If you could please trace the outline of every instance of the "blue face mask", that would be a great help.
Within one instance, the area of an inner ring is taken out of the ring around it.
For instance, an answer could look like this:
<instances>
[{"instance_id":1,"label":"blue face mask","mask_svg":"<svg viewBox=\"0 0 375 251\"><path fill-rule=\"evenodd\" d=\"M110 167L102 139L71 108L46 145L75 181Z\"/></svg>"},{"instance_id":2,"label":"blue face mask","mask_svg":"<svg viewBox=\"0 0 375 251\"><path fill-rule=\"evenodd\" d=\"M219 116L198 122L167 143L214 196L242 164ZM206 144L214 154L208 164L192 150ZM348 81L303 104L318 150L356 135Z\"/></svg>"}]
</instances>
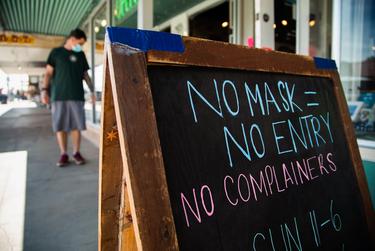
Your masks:
<instances>
[{"instance_id":1,"label":"blue face mask","mask_svg":"<svg viewBox=\"0 0 375 251\"><path fill-rule=\"evenodd\" d=\"M78 52L77 53L82 51L82 46L80 44L76 44L76 45L72 47L72 49L74 52Z\"/></svg>"}]
</instances>

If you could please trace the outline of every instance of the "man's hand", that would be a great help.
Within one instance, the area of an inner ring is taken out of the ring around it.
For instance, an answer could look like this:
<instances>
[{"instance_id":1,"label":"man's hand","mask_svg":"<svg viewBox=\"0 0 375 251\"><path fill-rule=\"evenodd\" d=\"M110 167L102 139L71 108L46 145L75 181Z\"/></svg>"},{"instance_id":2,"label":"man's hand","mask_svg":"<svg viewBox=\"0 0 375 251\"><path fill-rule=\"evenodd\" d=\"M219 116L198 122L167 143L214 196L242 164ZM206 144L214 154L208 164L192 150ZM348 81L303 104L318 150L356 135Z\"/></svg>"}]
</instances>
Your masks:
<instances>
[{"instance_id":1,"label":"man's hand","mask_svg":"<svg viewBox=\"0 0 375 251\"><path fill-rule=\"evenodd\" d=\"M48 103L49 105L50 101L49 95L47 90L48 90L49 83L54 71L54 69L51 65L47 64L46 66L46 70L43 83L44 83L41 94L41 99L42 103L47 105Z\"/></svg>"},{"instance_id":2,"label":"man's hand","mask_svg":"<svg viewBox=\"0 0 375 251\"><path fill-rule=\"evenodd\" d=\"M43 104L49 104L50 99L49 98L48 92L44 90L43 92L42 90L41 96L41 100Z\"/></svg>"},{"instance_id":3,"label":"man's hand","mask_svg":"<svg viewBox=\"0 0 375 251\"><path fill-rule=\"evenodd\" d=\"M91 100L92 104L95 104L96 100L96 97L94 93L92 93L91 96Z\"/></svg>"}]
</instances>

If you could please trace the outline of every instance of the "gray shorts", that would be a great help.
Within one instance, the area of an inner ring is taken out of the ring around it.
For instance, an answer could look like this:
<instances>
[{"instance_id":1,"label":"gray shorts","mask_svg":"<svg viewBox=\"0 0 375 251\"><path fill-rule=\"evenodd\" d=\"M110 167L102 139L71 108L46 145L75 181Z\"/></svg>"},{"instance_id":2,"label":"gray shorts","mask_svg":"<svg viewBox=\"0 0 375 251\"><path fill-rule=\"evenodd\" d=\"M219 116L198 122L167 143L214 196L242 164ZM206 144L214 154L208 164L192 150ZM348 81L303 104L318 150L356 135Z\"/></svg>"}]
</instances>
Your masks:
<instances>
[{"instance_id":1,"label":"gray shorts","mask_svg":"<svg viewBox=\"0 0 375 251\"><path fill-rule=\"evenodd\" d=\"M51 106L52 118L52 127L54 132L61 131L68 132L72 130L86 130L86 124L84 106L84 101L73 101L56 101L52 102Z\"/></svg>"}]
</instances>

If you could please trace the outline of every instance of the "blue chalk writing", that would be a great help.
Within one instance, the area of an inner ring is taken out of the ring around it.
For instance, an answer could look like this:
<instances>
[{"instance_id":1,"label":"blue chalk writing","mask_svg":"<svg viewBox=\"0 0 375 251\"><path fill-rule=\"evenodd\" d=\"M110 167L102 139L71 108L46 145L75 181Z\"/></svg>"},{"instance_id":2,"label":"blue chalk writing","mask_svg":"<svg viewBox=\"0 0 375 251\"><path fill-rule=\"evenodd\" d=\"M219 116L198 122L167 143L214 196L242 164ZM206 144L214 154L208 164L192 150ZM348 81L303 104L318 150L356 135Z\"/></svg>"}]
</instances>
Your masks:
<instances>
[{"instance_id":1,"label":"blue chalk writing","mask_svg":"<svg viewBox=\"0 0 375 251\"><path fill-rule=\"evenodd\" d=\"M251 161L251 159L249 147L248 145L244 127L243 123L241 123L242 130L243 136L244 141L246 149L243 148L233 136L229 131L227 127L225 125L224 128L224 134L227 152L228 157L230 166L233 167L233 165L230 148L229 145L228 136L229 136L231 140L235 145L248 160Z\"/></svg>"},{"instance_id":2,"label":"blue chalk writing","mask_svg":"<svg viewBox=\"0 0 375 251\"><path fill-rule=\"evenodd\" d=\"M295 108L299 110L299 111L303 111L293 100L295 88L295 84L294 83L291 91L290 93L289 87L287 81L286 83L286 89L289 102L291 107L291 111L294 112L295 112Z\"/></svg>"},{"instance_id":3,"label":"blue chalk writing","mask_svg":"<svg viewBox=\"0 0 375 251\"><path fill-rule=\"evenodd\" d=\"M284 232L282 225L280 225L280 228L281 232L284 245L285 246L285 250L289 251L288 250L288 249L285 237Z\"/></svg>"},{"instance_id":4,"label":"blue chalk writing","mask_svg":"<svg viewBox=\"0 0 375 251\"><path fill-rule=\"evenodd\" d=\"M326 119L324 119L324 118L321 114L320 116L324 124L325 124L330 136L330 139L332 143L334 142L331 131L331 129L329 121L330 116L329 112L327 112L326 117Z\"/></svg>"},{"instance_id":5,"label":"blue chalk writing","mask_svg":"<svg viewBox=\"0 0 375 251\"><path fill-rule=\"evenodd\" d=\"M255 243L258 236L262 237L264 241L266 239L264 235L262 233L258 233L254 236L253 241L253 250L256 251L256 248Z\"/></svg>"},{"instance_id":6,"label":"blue chalk writing","mask_svg":"<svg viewBox=\"0 0 375 251\"><path fill-rule=\"evenodd\" d=\"M315 102L310 102L306 104L308 107L312 107L319 106L319 103ZM307 95L315 95L318 93L315 91L305 91L304 94Z\"/></svg>"},{"instance_id":7,"label":"blue chalk writing","mask_svg":"<svg viewBox=\"0 0 375 251\"><path fill-rule=\"evenodd\" d=\"M294 245L299 251L302 251L302 247L301 240L299 234L299 232L296 218L294 216L294 220L295 234L297 236L293 236L292 231L291 231L286 223L284 223L284 228L286 233L289 249L286 249L291 251L292 249L292 241Z\"/></svg>"},{"instance_id":8,"label":"blue chalk writing","mask_svg":"<svg viewBox=\"0 0 375 251\"><path fill-rule=\"evenodd\" d=\"M311 210L307 213L308 218L300 218L294 217L292 222L285 221L278 225L279 229L266 227L268 228L263 231L256 231L252 239L252 250L255 250L261 246L264 249L275 251L276 249L290 251L295 250L302 251L304 248L312 251L313 247L319 249L325 246L322 241L331 241L331 239L324 236L326 238L321 238L322 234L327 234L328 228L326 227L323 232L321 228L331 222L334 230L338 232L342 230L342 224L341 217L333 208L334 201L330 199L330 206L329 210L330 218L319 225L316 210ZM313 242L307 241L310 238L301 238L310 232L304 228L299 229L300 224L304 224L305 223L310 224L312 232ZM276 232L276 242L274 241L273 232ZM344 243L339 243L341 246L344 250Z\"/></svg>"},{"instance_id":9,"label":"blue chalk writing","mask_svg":"<svg viewBox=\"0 0 375 251\"><path fill-rule=\"evenodd\" d=\"M197 124L198 122L196 114L195 107L192 96L191 90L193 90L196 95L205 103L209 106L210 110L211 109L217 114L221 117L223 118L223 114L220 102L220 99L218 91L217 83L215 79L214 80L214 84L216 95L218 106L218 108L216 108L200 93L190 81L187 81L187 85L189 96L190 103L194 118L194 120Z\"/></svg>"},{"instance_id":10,"label":"blue chalk writing","mask_svg":"<svg viewBox=\"0 0 375 251\"><path fill-rule=\"evenodd\" d=\"M307 103L307 105L308 107L319 106L319 103Z\"/></svg>"},{"instance_id":11,"label":"blue chalk writing","mask_svg":"<svg viewBox=\"0 0 375 251\"><path fill-rule=\"evenodd\" d=\"M331 220L334 228L337 232L341 230L342 224L340 215L337 213L333 214L333 200L331 200L330 209Z\"/></svg>"},{"instance_id":12,"label":"blue chalk writing","mask_svg":"<svg viewBox=\"0 0 375 251\"><path fill-rule=\"evenodd\" d=\"M280 151L279 141L283 139L284 138L286 137L277 135L275 125L282 124L286 123L286 121L279 121L277 122L273 122L272 125L274 137L276 144L278 152L278 154L284 154L290 152L294 151L293 150L293 149L286 150L284 151Z\"/></svg>"},{"instance_id":13,"label":"blue chalk writing","mask_svg":"<svg viewBox=\"0 0 375 251\"><path fill-rule=\"evenodd\" d=\"M267 114L270 114L269 107L270 103L271 105L272 103L280 114L281 110L276 101L267 83L265 81L264 85L265 89L265 97L267 112Z\"/></svg>"},{"instance_id":14,"label":"blue chalk writing","mask_svg":"<svg viewBox=\"0 0 375 251\"><path fill-rule=\"evenodd\" d=\"M251 127L250 129L250 133L251 141L253 148L256 154L259 158L262 158L265 154L265 145L264 143L262 134L260 129L258 125L254 123ZM262 149L260 153L255 145L253 137L254 138L253 130L256 129L257 132L262 144Z\"/></svg>"},{"instance_id":15,"label":"blue chalk writing","mask_svg":"<svg viewBox=\"0 0 375 251\"><path fill-rule=\"evenodd\" d=\"M271 229L268 229L271 242L272 250L275 251L275 249L273 239L272 233Z\"/></svg>"},{"instance_id":16,"label":"blue chalk writing","mask_svg":"<svg viewBox=\"0 0 375 251\"><path fill-rule=\"evenodd\" d=\"M300 128L299 128L302 135L302 138L297 131L290 120L288 120L288 124L291 137L293 144L294 151L297 153L298 151L297 145L295 139L296 138L298 139L301 144L302 142L303 147L306 149L308 149L307 143L301 119L299 121Z\"/></svg>"},{"instance_id":17,"label":"blue chalk writing","mask_svg":"<svg viewBox=\"0 0 375 251\"><path fill-rule=\"evenodd\" d=\"M251 115L252 116L254 116L253 106L252 105L252 101L257 104L259 103L262 115L265 115L265 112L263 104L262 96L261 96L258 84L255 85L255 94L252 93L247 83L245 81L245 90L247 97L248 102Z\"/></svg>"},{"instance_id":18,"label":"blue chalk writing","mask_svg":"<svg viewBox=\"0 0 375 251\"><path fill-rule=\"evenodd\" d=\"M224 135L229 163L230 166L233 167L232 155L230 149L229 138L234 144L247 159L247 160L252 161L248 142L243 123L241 123L244 146L241 146L241 144L234 137L230 132L227 126L224 126L223 131L224 129ZM258 158L263 158L265 155L266 149L263 138L262 131L258 125L254 123L250 126L249 133L249 138L251 142L252 149L255 153ZM256 146L256 141L254 141L255 137L258 137L260 141L261 146Z\"/></svg>"},{"instance_id":19,"label":"blue chalk writing","mask_svg":"<svg viewBox=\"0 0 375 251\"><path fill-rule=\"evenodd\" d=\"M305 91L304 94L309 95L314 95L318 93L315 91Z\"/></svg>"},{"instance_id":20,"label":"blue chalk writing","mask_svg":"<svg viewBox=\"0 0 375 251\"><path fill-rule=\"evenodd\" d=\"M317 224L315 211L313 210L309 212L310 219L311 225L313 231L315 243L317 247L319 247L321 243L320 238L319 230Z\"/></svg>"},{"instance_id":21,"label":"blue chalk writing","mask_svg":"<svg viewBox=\"0 0 375 251\"><path fill-rule=\"evenodd\" d=\"M239 112L239 100L238 96L237 91L233 83L229 80L225 80L223 83L222 91L223 99L228 111L229 111L231 115L236 116ZM235 96L236 100L236 109L234 112L232 109L229 105L227 101L226 94L226 92L225 92L227 84L229 84L231 86Z\"/></svg>"},{"instance_id":22,"label":"blue chalk writing","mask_svg":"<svg viewBox=\"0 0 375 251\"><path fill-rule=\"evenodd\" d=\"M332 223L333 229L337 232L341 231L342 227L342 224L341 217L338 213L334 213L333 210L333 205L334 201L332 199L330 202L330 207L329 211L330 215L330 219L326 220L319 225L317 221L317 219L315 211L313 210L309 212L309 216L312 230L313 230L314 240L315 240L315 244L318 248L321 244L320 233L320 228L327 226L328 223Z\"/></svg>"},{"instance_id":23,"label":"blue chalk writing","mask_svg":"<svg viewBox=\"0 0 375 251\"><path fill-rule=\"evenodd\" d=\"M300 119L305 121L305 125L307 129L308 128L308 124L307 119L313 116L311 115L308 115L300 117ZM313 144L310 132L311 131L307 130L310 143L311 147L313 147Z\"/></svg>"},{"instance_id":24,"label":"blue chalk writing","mask_svg":"<svg viewBox=\"0 0 375 251\"><path fill-rule=\"evenodd\" d=\"M285 223L280 224L280 231L284 246L286 251L291 251L296 249L300 251L304 250L303 249L302 246L302 241L300 237L300 230L298 229L298 225L296 217L294 217L293 220L293 224L289 224ZM255 245L261 241L267 241L263 243L265 244L270 243L273 251L277 250L275 248L272 231L271 228L268 228L268 236L266 233L266 235L261 232L257 232L252 239L252 250L256 251L257 249L257 245Z\"/></svg>"},{"instance_id":25,"label":"blue chalk writing","mask_svg":"<svg viewBox=\"0 0 375 251\"><path fill-rule=\"evenodd\" d=\"M315 117L312 117L310 121L311 123L312 128L315 138L316 145L319 146L319 143L318 136L323 142L324 145L326 142L323 137L319 134L320 130L321 129L319 120Z\"/></svg>"},{"instance_id":26,"label":"blue chalk writing","mask_svg":"<svg viewBox=\"0 0 375 251\"><path fill-rule=\"evenodd\" d=\"M331 221L329 220L327 220L320 225L322 227Z\"/></svg>"},{"instance_id":27,"label":"blue chalk writing","mask_svg":"<svg viewBox=\"0 0 375 251\"><path fill-rule=\"evenodd\" d=\"M284 82L280 81L278 83L278 88L280 96L283 102L282 103L283 106L286 111L289 111L290 110L290 106L288 101L284 96L282 90L282 89L286 89L286 84L285 86Z\"/></svg>"}]
</instances>

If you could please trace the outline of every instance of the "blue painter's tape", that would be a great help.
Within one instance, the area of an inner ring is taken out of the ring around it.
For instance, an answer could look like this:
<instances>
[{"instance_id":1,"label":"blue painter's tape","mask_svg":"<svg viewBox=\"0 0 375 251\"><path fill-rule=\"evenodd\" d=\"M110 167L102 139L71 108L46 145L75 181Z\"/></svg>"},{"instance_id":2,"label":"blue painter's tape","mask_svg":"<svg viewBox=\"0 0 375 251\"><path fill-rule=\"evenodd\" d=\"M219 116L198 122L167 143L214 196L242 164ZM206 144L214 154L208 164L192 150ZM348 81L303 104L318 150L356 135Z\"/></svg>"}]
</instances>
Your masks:
<instances>
[{"instance_id":1,"label":"blue painter's tape","mask_svg":"<svg viewBox=\"0 0 375 251\"><path fill-rule=\"evenodd\" d=\"M109 39L111 43L119 43L128 45L146 52L149 50L171 51L174 52L183 52L185 49L181 36L179 35L162 32L135 29L119 27L107 27L107 32Z\"/></svg>"},{"instance_id":2,"label":"blue painter's tape","mask_svg":"<svg viewBox=\"0 0 375 251\"><path fill-rule=\"evenodd\" d=\"M315 57L314 56L314 60L315 66L316 68L321 69L336 70L337 68L336 64L334 60L330 59Z\"/></svg>"}]
</instances>

